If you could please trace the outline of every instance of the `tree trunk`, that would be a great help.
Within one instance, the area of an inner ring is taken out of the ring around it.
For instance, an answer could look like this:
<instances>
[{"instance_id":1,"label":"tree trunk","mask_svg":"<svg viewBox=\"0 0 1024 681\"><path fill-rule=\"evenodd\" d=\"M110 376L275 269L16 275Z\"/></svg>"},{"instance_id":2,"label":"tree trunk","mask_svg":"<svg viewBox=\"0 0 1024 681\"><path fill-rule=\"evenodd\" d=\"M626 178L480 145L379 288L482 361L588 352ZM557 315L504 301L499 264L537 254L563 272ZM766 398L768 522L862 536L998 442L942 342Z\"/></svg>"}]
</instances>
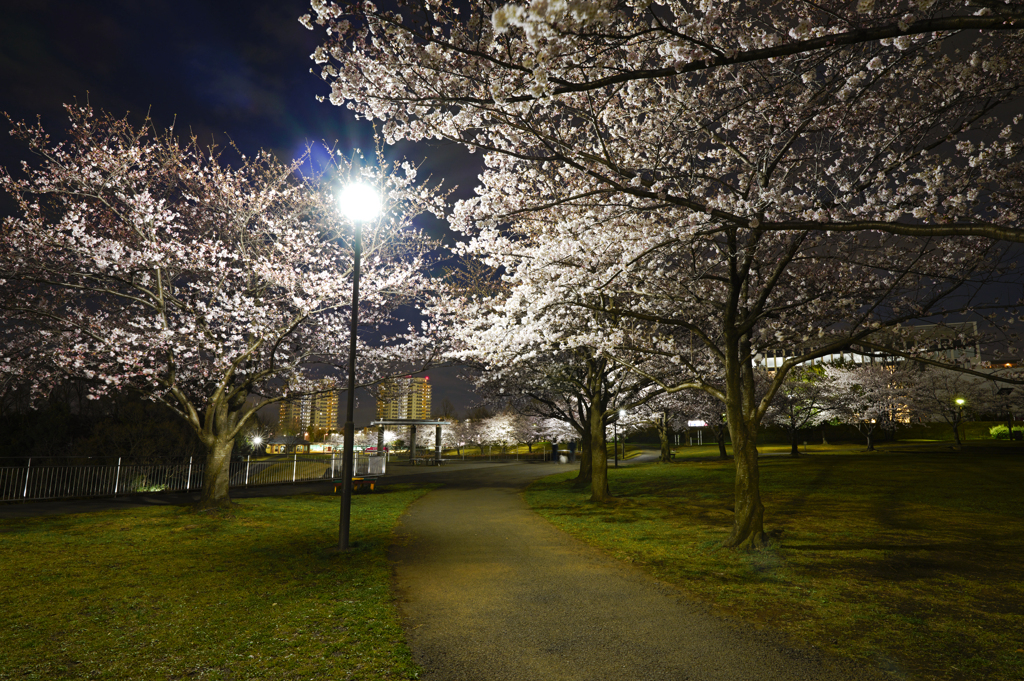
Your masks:
<instances>
[{"instance_id":1,"label":"tree trunk","mask_svg":"<svg viewBox=\"0 0 1024 681\"><path fill-rule=\"evenodd\" d=\"M572 481L574 487L581 488L589 487L592 482L592 450L590 433L589 430L582 435L579 451L580 461L580 466L578 476Z\"/></svg>"},{"instance_id":2,"label":"tree trunk","mask_svg":"<svg viewBox=\"0 0 1024 681\"><path fill-rule=\"evenodd\" d=\"M957 449L961 448L962 444L960 434L960 425L962 421L962 417L958 415L954 421L953 428L955 440L955 445ZM1012 429L1010 432L1011 439L1012 441Z\"/></svg>"},{"instance_id":3,"label":"tree trunk","mask_svg":"<svg viewBox=\"0 0 1024 681\"><path fill-rule=\"evenodd\" d=\"M611 496L609 492L607 476L607 446L605 434L605 418L603 405L604 401L595 399L591 402L590 418L591 458L592 469L591 490L591 501L602 502L609 500Z\"/></svg>"},{"instance_id":4,"label":"tree trunk","mask_svg":"<svg viewBox=\"0 0 1024 681\"><path fill-rule=\"evenodd\" d=\"M791 439L791 457L799 457L800 455L798 447L798 436L799 432L797 428L792 426L789 428Z\"/></svg>"},{"instance_id":5,"label":"tree trunk","mask_svg":"<svg viewBox=\"0 0 1024 681\"><path fill-rule=\"evenodd\" d=\"M764 508L760 499L758 457L755 442L756 432L749 432L738 423L739 419L730 418L729 427L736 466L734 522L732 533L725 543L726 547L747 548L760 548L768 542L763 527Z\"/></svg>"},{"instance_id":6,"label":"tree trunk","mask_svg":"<svg viewBox=\"0 0 1024 681\"><path fill-rule=\"evenodd\" d=\"M251 412L243 417L247 392L243 390L226 393L219 391L210 401L205 413L202 430L198 433L207 449L202 495L195 509L202 510L217 508L229 508L231 504L229 489L230 459L236 437L242 426L255 415Z\"/></svg>"},{"instance_id":7,"label":"tree trunk","mask_svg":"<svg viewBox=\"0 0 1024 681\"><path fill-rule=\"evenodd\" d=\"M867 429L866 433L867 445L867 451L874 451L874 444L873 435L874 427Z\"/></svg>"},{"instance_id":8,"label":"tree trunk","mask_svg":"<svg viewBox=\"0 0 1024 681\"><path fill-rule=\"evenodd\" d=\"M658 423L657 428L661 446L661 450L659 462L666 463L672 461L672 454L669 445L667 427L663 417Z\"/></svg>"},{"instance_id":9,"label":"tree trunk","mask_svg":"<svg viewBox=\"0 0 1024 681\"><path fill-rule=\"evenodd\" d=\"M726 426L723 424L716 427L716 432L720 458L723 460L728 459L728 456L724 440Z\"/></svg>"},{"instance_id":10,"label":"tree trunk","mask_svg":"<svg viewBox=\"0 0 1024 681\"><path fill-rule=\"evenodd\" d=\"M204 510L218 508L229 508L231 504L229 492L229 478L230 458L233 450L234 440L218 440L208 447L204 475L204 482L200 500L196 506L197 510Z\"/></svg>"}]
</instances>

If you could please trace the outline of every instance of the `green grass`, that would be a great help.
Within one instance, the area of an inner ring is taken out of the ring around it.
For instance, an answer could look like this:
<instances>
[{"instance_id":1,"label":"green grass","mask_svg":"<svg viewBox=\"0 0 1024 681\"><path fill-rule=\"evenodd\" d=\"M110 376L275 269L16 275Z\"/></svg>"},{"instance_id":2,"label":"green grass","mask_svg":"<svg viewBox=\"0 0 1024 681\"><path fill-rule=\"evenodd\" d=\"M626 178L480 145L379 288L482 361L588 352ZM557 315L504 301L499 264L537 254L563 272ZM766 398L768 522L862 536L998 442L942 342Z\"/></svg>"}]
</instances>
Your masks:
<instances>
[{"instance_id":1,"label":"green grass","mask_svg":"<svg viewBox=\"0 0 1024 681\"><path fill-rule=\"evenodd\" d=\"M782 533L766 550L747 552L720 548L731 527L733 464L710 458L699 461L608 470L615 500L606 506L592 504L563 482L574 473L554 476L535 483L526 494L528 502L552 523L624 560L632 562L732 616L783 631L798 642L872 663L909 679L1016 680L1024 678L1024 459L1021 447L966 447L963 453L949 453L933 445L904 445L874 454L835 446L803 458L765 457L760 462L766 529Z\"/></svg>"},{"instance_id":2,"label":"green grass","mask_svg":"<svg viewBox=\"0 0 1024 681\"><path fill-rule=\"evenodd\" d=\"M0 679L220 679L417 679L419 670L411 659L390 593L386 552L394 525L405 508L428 488L394 488L352 498L352 551L334 555L328 549L337 542L338 497L304 496L242 500L229 514L209 517L176 507L154 507L0 522L0 608L4 621L0 629Z\"/></svg>"}]
</instances>

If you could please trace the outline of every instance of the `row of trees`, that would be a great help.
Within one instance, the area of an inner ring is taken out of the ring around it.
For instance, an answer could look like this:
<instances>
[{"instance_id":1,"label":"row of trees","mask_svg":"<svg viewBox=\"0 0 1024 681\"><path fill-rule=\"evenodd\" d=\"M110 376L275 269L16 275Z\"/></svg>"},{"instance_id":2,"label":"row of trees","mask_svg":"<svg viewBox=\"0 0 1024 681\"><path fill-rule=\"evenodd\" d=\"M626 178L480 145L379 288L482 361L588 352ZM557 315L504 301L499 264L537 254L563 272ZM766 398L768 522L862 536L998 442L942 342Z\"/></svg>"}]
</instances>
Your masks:
<instances>
[{"instance_id":1,"label":"row of trees","mask_svg":"<svg viewBox=\"0 0 1024 681\"><path fill-rule=\"evenodd\" d=\"M494 291L436 299L432 313L453 328L454 356L498 377L480 382L539 402L577 427L588 451L603 453L606 427L622 409L682 391L699 391L720 403L736 454L735 515L729 546L758 546L765 541L755 440L775 396L794 367L837 352L883 347L912 356L923 350L900 327L942 313L993 314L994 329L1009 329L1015 311L989 293L1000 283L1020 283L1012 264L1024 202L1022 117L1014 113L1024 91L1024 16L1013 3L930 0L705 2L605 0L505 4L488 0L379 6L359 0L318 2L303 23L325 27L324 45L313 56L332 88L331 101L380 122L387 140L447 139L482 153L486 167L474 198L456 204L451 224L465 236L456 253L493 268ZM581 473L596 502L610 497L603 454L585 459ZM757 358L776 354L787 358L763 384L756 373Z\"/></svg>"},{"instance_id":2,"label":"row of trees","mask_svg":"<svg viewBox=\"0 0 1024 681\"><path fill-rule=\"evenodd\" d=\"M961 445L959 426L963 418L987 417L998 420L1020 411L1022 407L1021 388L1006 388L998 379L998 373L989 379L950 370L924 367L911 361L892 364L832 365L801 367L792 371L776 395L765 418L765 423L785 428L789 432L793 456L798 456L798 435L801 430L824 424L837 422L855 426L866 439L867 449L872 450L878 433L892 433L901 426L910 424L944 422L950 425L956 444Z\"/></svg>"},{"instance_id":3,"label":"row of trees","mask_svg":"<svg viewBox=\"0 0 1024 681\"><path fill-rule=\"evenodd\" d=\"M338 341L349 317L352 266L351 229L333 205L338 181L358 176L379 186L389 202L382 223L365 231L362 317L376 342L361 349L360 384L396 372L395 364L442 350L484 371L480 389L500 391L572 426L585 446L580 478L597 502L608 498L604 433L619 413L692 391L721 405L736 455L736 502L731 547L765 542L755 440L771 404L793 367L840 351L922 352L900 325L945 313L982 314L995 330L1010 330L1016 310L991 292L1020 284L1013 245L1024 241L1024 149L1019 106L1024 89L1024 15L1014 3L929 0L703 2L604 0L503 4L489 0L401 4L395 9L357 0L315 3L302 23L327 30L314 58L332 89L331 102L381 122L386 141L443 139L482 153L486 167L474 198L456 204L450 222L463 236L455 255L479 262L480 288L444 288L426 281L425 240L408 226L418 211L443 211L443 196L415 184L415 168L356 168L340 157L321 175L261 154L227 164L217 149L71 106L70 140L57 143L37 126L15 124L14 132L38 157L18 178L4 170L0 183L18 207L4 222L0 263L1 381L29 382L39 394L69 375L89 380L93 396L127 388L164 403L187 422L208 450L204 505L227 503L226 464L233 442L262 405L331 384L347 351ZM379 340L400 321L395 312L433 292L425 327ZM765 382L757 373L757 358L774 353L787 358Z\"/></svg>"},{"instance_id":4,"label":"row of trees","mask_svg":"<svg viewBox=\"0 0 1024 681\"><path fill-rule=\"evenodd\" d=\"M575 432L562 421L521 414L508 410L494 415L482 409L464 420L453 417L448 418L448 424L442 427L442 448L461 454L464 448L474 448L482 451L486 447L495 447L504 456L512 447L525 446L531 454L535 446L542 442L565 442L575 439ZM424 452L435 448L435 432L433 427L423 427L417 430L417 448ZM385 430L385 443L391 447L408 444L403 433ZM377 435L374 431L357 435L357 445L367 447L377 447Z\"/></svg>"},{"instance_id":5,"label":"row of trees","mask_svg":"<svg viewBox=\"0 0 1024 681\"><path fill-rule=\"evenodd\" d=\"M785 429L790 437L792 456L799 456L799 436L814 427L829 424L853 425L866 439L867 450L872 450L879 433L891 434L900 427L918 423L949 423L957 445L961 445L958 427L964 417L1001 420L1024 409L1024 390L1003 387L998 372L987 378L922 365L912 362L855 364L854 362L800 366L790 372L773 399L762 423ZM627 410L623 409L607 419L605 437L610 438L613 427L624 435L654 431L659 437L663 461L670 461L670 434L692 430L691 421L701 422L713 430L723 459L727 457L726 442L727 420L719 402L705 399L700 391L662 393ZM503 454L512 445L531 446L537 442L576 440L580 434L571 419L537 415L546 410L544 403L520 401L521 414L508 410L497 415L457 421L445 428L444 447L457 448L463 444L476 447L488 445L501 447ZM762 391L770 382L770 377L763 371L757 375ZM423 444L432 447L433 441L424 439Z\"/></svg>"}]
</instances>

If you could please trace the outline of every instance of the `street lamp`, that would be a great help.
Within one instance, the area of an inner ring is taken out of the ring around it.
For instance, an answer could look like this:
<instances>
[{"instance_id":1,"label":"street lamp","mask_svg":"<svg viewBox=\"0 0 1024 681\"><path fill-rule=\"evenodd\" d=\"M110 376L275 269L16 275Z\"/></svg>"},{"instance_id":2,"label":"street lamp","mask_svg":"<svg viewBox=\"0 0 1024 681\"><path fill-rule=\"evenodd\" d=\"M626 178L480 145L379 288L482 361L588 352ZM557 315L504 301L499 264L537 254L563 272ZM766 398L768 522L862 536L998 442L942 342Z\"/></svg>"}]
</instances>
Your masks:
<instances>
[{"instance_id":1,"label":"street lamp","mask_svg":"<svg viewBox=\"0 0 1024 681\"><path fill-rule=\"evenodd\" d=\"M377 191L363 182L347 185L338 198L340 211L353 222L353 285L351 307L351 320L346 412L343 441L341 506L340 510L338 551L349 549L349 537L354 449L354 402L360 271L361 259L361 224L376 217L381 211L381 201Z\"/></svg>"},{"instance_id":2,"label":"street lamp","mask_svg":"<svg viewBox=\"0 0 1024 681\"><path fill-rule=\"evenodd\" d=\"M965 398L956 398L955 402L959 409L957 418L957 422L955 428L955 432L957 435L958 445L960 440L959 435L959 428L962 423L963 419L963 409L965 402ZM966 439L966 431L964 431L964 439Z\"/></svg>"},{"instance_id":3,"label":"street lamp","mask_svg":"<svg viewBox=\"0 0 1024 681\"><path fill-rule=\"evenodd\" d=\"M619 420L623 418L626 413L624 409L619 409L618 418L614 425L614 467L618 468L619 453L619 449L618 432L617 432ZM624 448L623 450L623 459L624 457Z\"/></svg>"}]
</instances>

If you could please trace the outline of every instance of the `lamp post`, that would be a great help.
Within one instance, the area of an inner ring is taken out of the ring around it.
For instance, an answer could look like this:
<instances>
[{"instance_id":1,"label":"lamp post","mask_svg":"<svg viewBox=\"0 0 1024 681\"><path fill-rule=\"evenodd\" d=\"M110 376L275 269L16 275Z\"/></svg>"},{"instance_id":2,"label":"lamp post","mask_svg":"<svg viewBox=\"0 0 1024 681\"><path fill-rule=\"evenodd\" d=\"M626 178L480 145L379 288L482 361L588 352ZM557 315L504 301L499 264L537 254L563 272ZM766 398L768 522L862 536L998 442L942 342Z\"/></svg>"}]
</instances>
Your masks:
<instances>
[{"instance_id":1,"label":"lamp post","mask_svg":"<svg viewBox=\"0 0 1024 681\"><path fill-rule=\"evenodd\" d=\"M1007 416L1008 439L1011 443L1013 440L1013 413L1007 400L1004 404L1006 404ZM997 395L1005 397L1009 396L1013 392L1013 388L1004 387L997 390Z\"/></svg>"},{"instance_id":2,"label":"lamp post","mask_svg":"<svg viewBox=\"0 0 1024 681\"><path fill-rule=\"evenodd\" d=\"M618 466L618 435L617 431L618 427L618 421L617 419L613 426L613 447L614 467L617 468Z\"/></svg>"},{"instance_id":3,"label":"lamp post","mask_svg":"<svg viewBox=\"0 0 1024 681\"><path fill-rule=\"evenodd\" d=\"M618 413L618 418L614 425L614 467L617 468L619 459L619 442L617 429L618 429L619 420L623 418L626 414L625 410L620 409ZM624 457L624 446L623 448L623 459Z\"/></svg>"},{"instance_id":4,"label":"lamp post","mask_svg":"<svg viewBox=\"0 0 1024 681\"><path fill-rule=\"evenodd\" d=\"M963 420L963 409L965 402L965 398L956 398L955 402L958 407L957 421L954 429L957 441L958 447L961 443L959 428ZM964 432L964 439L966 439L966 432Z\"/></svg>"},{"instance_id":5,"label":"lamp post","mask_svg":"<svg viewBox=\"0 0 1024 681\"><path fill-rule=\"evenodd\" d=\"M361 222L374 219L380 213L380 198L376 191L366 184L358 183L347 186L339 196L339 209L353 222L353 283L351 307L351 320L346 409L346 419L344 427L342 465L342 486L339 526L338 551L349 549L349 535L354 451L354 402L360 271L361 259Z\"/></svg>"}]
</instances>

